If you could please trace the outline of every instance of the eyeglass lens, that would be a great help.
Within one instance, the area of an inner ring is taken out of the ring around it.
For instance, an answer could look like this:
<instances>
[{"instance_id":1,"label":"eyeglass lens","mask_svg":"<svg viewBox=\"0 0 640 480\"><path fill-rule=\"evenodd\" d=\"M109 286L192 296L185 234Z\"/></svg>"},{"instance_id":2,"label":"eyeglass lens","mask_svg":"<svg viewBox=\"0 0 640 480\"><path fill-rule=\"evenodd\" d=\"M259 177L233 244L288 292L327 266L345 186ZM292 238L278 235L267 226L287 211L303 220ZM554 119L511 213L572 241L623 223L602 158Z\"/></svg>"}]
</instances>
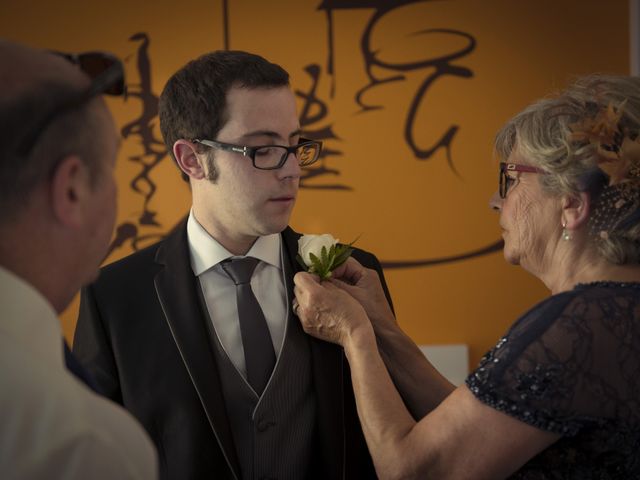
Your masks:
<instances>
[{"instance_id":1,"label":"eyeglass lens","mask_svg":"<svg viewBox=\"0 0 640 480\"><path fill-rule=\"evenodd\" d=\"M509 176L506 171L504 166L500 166L499 187L499 194L502 199L506 198L508 192L514 183L515 179Z\"/></svg>"},{"instance_id":2,"label":"eyeglass lens","mask_svg":"<svg viewBox=\"0 0 640 480\"><path fill-rule=\"evenodd\" d=\"M281 146L266 146L256 149L254 157L254 163L256 168L267 169L279 168L285 163L288 156L291 153L289 149ZM299 145L295 150L295 155L300 166L305 166L311 164L318 158L320 151L319 145L315 143Z\"/></svg>"}]
</instances>

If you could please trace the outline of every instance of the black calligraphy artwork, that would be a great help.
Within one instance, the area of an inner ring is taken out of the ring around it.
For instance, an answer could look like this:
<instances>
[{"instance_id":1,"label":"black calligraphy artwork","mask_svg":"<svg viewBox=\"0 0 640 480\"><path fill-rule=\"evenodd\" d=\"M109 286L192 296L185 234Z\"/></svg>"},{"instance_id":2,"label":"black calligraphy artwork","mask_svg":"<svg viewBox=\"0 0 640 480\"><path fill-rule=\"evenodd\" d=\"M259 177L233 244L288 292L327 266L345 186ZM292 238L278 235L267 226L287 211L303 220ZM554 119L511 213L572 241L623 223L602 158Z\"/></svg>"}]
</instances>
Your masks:
<instances>
[{"instance_id":1,"label":"black calligraphy artwork","mask_svg":"<svg viewBox=\"0 0 640 480\"><path fill-rule=\"evenodd\" d=\"M404 128L404 140L411 149L414 159L420 161L430 160L438 150L444 149L448 165L454 174L459 177L451 152L451 146L460 127L456 125L450 125L433 145L426 147L419 147L414 128L417 115L424 107L426 95L435 82L450 76L465 78L473 77L473 70L453 63L472 53L476 46L476 39L470 34L459 30L442 28L427 28L411 33L416 36L443 35L464 39L466 43L462 48L439 57L410 62L395 62L382 60L372 45L372 34L375 28L389 12L410 4L427 2L433 0L323 0L318 9L326 12L327 19L328 55L327 70L332 76L332 95L335 91L337 74L334 65L334 38L333 16L335 11L354 9L367 9L374 10L361 35L360 47L369 83L356 92L355 101L362 113L383 108L378 105L369 105L364 100L365 93L383 84L404 81L408 72L423 71L429 72L421 83L408 106ZM492 253L502 249L503 244L501 240L471 251L444 257L424 258L399 261L391 260L381 260L384 268L400 268L425 267L465 260ZM382 69L390 72L389 76L380 78L373 72Z\"/></svg>"},{"instance_id":2,"label":"black calligraphy artwork","mask_svg":"<svg viewBox=\"0 0 640 480\"><path fill-rule=\"evenodd\" d=\"M308 64L304 71L311 77L312 84L310 89L307 93L297 88L294 93L304 101L300 116L301 133L304 137L325 142L319 161L312 167L304 168L300 181L300 188L334 190L349 190L353 188L341 183L333 183L314 184L309 181L326 175L339 177L340 173L336 168L327 167L326 157L339 156L343 155L341 151L327 146L326 140L341 140L334 132L331 124L323 123L328 113L328 105L317 96L317 89L321 73L321 67L316 64ZM311 128L319 123L321 127Z\"/></svg>"},{"instance_id":3,"label":"black calligraphy artwork","mask_svg":"<svg viewBox=\"0 0 640 480\"><path fill-rule=\"evenodd\" d=\"M151 242L162 239L166 233L156 218L157 213L150 205L158 190L152 175L154 169L167 157L168 153L162 140L155 137L154 126L158 119L158 96L152 92L151 79L151 63L148 50L150 41L147 33L141 32L131 36L129 40L138 45L135 55L137 69L140 81L136 84L128 84L128 100L134 99L141 104L140 115L122 127L120 132L124 140L136 138L142 147L142 153L130 156L126 159L138 167L137 172L129 183L129 187L141 200L141 212L136 221L126 221L116 226L116 235L110 246L108 254L130 242L134 251ZM151 227L151 233L147 233L147 227Z\"/></svg>"}]
</instances>

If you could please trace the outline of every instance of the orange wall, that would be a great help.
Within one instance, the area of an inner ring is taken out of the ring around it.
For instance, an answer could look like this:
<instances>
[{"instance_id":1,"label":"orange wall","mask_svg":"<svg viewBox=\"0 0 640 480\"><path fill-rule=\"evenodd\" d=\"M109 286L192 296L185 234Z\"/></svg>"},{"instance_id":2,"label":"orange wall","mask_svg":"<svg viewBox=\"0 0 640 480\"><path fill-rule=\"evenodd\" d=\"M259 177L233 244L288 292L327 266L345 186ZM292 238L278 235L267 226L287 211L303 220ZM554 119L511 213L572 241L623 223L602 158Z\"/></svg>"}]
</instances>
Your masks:
<instances>
[{"instance_id":1,"label":"orange wall","mask_svg":"<svg viewBox=\"0 0 640 480\"><path fill-rule=\"evenodd\" d=\"M283 1L229 0L225 23L223 0L185 0L181 2L151 2L115 0L95 4L85 1L3 0L0 6L0 29L3 37L41 47L73 51L105 49L124 57L132 96L126 102L109 100L119 126L136 125L123 142L117 172L120 185L119 226L136 230L136 245L129 239L109 254L108 263L161 236L189 211L189 194L161 144L157 118L135 123L144 113L140 92L158 95L168 76L187 61L204 52L225 47L225 31L231 48L257 52L289 69L302 110L315 84L306 68L315 64L319 74L308 116L320 116L304 128L325 140L325 147L342 154L329 154L305 181L291 225L306 233L330 232L346 242L360 236L357 245L375 252L382 261L412 261L457 256L499 241L498 217L486 207L498 179L490 142L501 124L531 101L564 84L576 75L592 72L628 73L628 1L542 0L422 1L391 9L372 23L390 2L386 0L351 2L309 0ZM418 344L468 343L472 366L518 315L548 294L543 285L520 269L505 264L500 253L426 267L388 269L386 273L400 323ZM459 126L450 144L451 164L443 147L419 161L403 136L410 104L418 104L411 134L418 148L427 151L454 125ZM363 104L382 108L363 110L354 97L369 83L361 42L371 22L370 48L371 74L380 79L404 76L368 89L361 97ZM140 41L129 37L143 31L149 39L150 89L141 88ZM72 338L77 308L76 301L62 317L66 335ZM421 99L416 97L419 87L440 68L450 73L438 76ZM471 36L475 42L473 50L440 66L433 61L468 48ZM148 166L157 164L131 188L144 165ZM329 49L328 17L332 17L333 49ZM329 128L336 138L323 137L320 130ZM458 33L425 32L431 29L449 29ZM327 72L332 51L334 73ZM141 219L145 212L156 224ZM328 10L317 10L321 4L333 7ZM364 7L347 8L350 2ZM325 188L338 185L346 189Z\"/></svg>"}]
</instances>

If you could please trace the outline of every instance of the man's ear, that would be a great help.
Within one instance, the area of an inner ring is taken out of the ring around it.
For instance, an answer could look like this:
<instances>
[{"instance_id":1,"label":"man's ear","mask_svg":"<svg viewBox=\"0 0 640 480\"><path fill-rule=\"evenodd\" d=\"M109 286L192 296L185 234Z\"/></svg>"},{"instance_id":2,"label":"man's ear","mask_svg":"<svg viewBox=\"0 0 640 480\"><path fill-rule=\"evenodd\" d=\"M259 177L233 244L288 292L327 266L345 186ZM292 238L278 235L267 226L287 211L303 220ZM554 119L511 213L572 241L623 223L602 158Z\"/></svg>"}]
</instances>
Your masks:
<instances>
[{"instance_id":1,"label":"man's ear","mask_svg":"<svg viewBox=\"0 0 640 480\"><path fill-rule=\"evenodd\" d=\"M206 173L198 157L195 145L193 143L183 139L178 139L173 146L173 153L180 168L183 172L191 178L199 180L205 178Z\"/></svg>"},{"instance_id":2,"label":"man's ear","mask_svg":"<svg viewBox=\"0 0 640 480\"><path fill-rule=\"evenodd\" d=\"M567 224L565 226L567 230L576 230L586 224L588 220L590 212L590 195L586 192L580 192L573 195L566 195L561 198L562 210L562 222Z\"/></svg>"},{"instance_id":3,"label":"man's ear","mask_svg":"<svg viewBox=\"0 0 640 480\"><path fill-rule=\"evenodd\" d=\"M51 207L56 218L59 222L68 227L77 228L83 224L83 205L91 192L91 184L88 168L78 155L69 155L61 160L56 167L53 173L50 184L50 197Z\"/></svg>"}]
</instances>

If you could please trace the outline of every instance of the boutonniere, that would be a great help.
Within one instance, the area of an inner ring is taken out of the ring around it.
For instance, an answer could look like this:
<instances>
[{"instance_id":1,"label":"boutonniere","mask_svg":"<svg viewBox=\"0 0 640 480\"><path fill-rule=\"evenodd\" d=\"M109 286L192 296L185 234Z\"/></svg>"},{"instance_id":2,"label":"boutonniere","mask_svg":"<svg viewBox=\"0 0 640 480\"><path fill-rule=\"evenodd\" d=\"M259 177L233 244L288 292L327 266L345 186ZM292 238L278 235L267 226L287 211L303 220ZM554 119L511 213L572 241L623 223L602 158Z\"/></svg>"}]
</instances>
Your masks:
<instances>
[{"instance_id":1,"label":"boutonniere","mask_svg":"<svg viewBox=\"0 0 640 480\"><path fill-rule=\"evenodd\" d=\"M329 234L324 234L320 235L303 235L298 241L298 254L296 257L298 261L307 272L317 274L322 281L330 278L333 270L343 264L349 257L354 249L351 247L354 242L347 244L340 244L338 239Z\"/></svg>"}]
</instances>

